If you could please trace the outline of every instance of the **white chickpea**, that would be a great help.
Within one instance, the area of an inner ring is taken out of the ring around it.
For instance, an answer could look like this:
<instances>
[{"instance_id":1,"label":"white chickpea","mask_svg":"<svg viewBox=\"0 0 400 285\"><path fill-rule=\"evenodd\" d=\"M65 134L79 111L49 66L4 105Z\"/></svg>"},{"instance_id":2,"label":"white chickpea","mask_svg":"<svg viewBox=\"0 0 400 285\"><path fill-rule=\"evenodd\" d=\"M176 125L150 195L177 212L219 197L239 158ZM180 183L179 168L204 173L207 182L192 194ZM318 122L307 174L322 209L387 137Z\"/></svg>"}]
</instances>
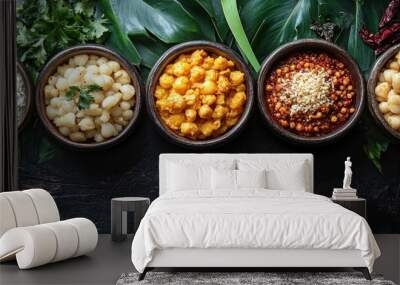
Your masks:
<instances>
[{"instance_id":1,"label":"white chickpea","mask_svg":"<svg viewBox=\"0 0 400 285\"><path fill-rule=\"evenodd\" d=\"M386 120L390 126L392 128L396 130L400 130L400 115L391 115L386 118Z\"/></svg>"},{"instance_id":2,"label":"white chickpea","mask_svg":"<svg viewBox=\"0 0 400 285\"><path fill-rule=\"evenodd\" d=\"M69 136L70 139L75 142L82 142L86 141L86 138L84 133L82 132L73 132L75 133L71 133Z\"/></svg>"},{"instance_id":3,"label":"white chickpea","mask_svg":"<svg viewBox=\"0 0 400 285\"><path fill-rule=\"evenodd\" d=\"M88 73L86 73L83 78L84 84L86 85L90 85L95 83L95 80L96 74Z\"/></svg>"},{"instance_id":4,"label":"white chickpea","mask_svg":"<svg viewBox=\"0 0 400 285\"><path fill-rule=\"evenodd\" d=\"M108 59L104 57L101 57L97 59L97 63L99 66L108 62Z\"/></svg>"},{"instance_id":5,"label":"white chickpea","mask_svg":"<svg viewBox=\"0 0 400 285\"><path fill-rule=\"evenodd\" d=\"M53 75L54 76L50 76L48 79L48 84L53 85L54 85L55 87L56 83L58 77Z\"/></svg>"},{"instance_id":6,"label":"white chickpea","mask_svg":"<svg viewBox=\"0 0 400 285\"><path fill-rule=\"evenodd\" d=\"M394 70L390 69L386 69L383 73L386 83L387 82L391 84L392 82L392 76L397 72Z\"/></svg>"},{"instance_id":7,"label":"white chickpea","mask_svg":"<svg viewBox=\"0 0 400 285\"><path fill-rule=\"evenodd\" d=\"M376 96L386 99L390 90L390 86L388 82L380 82L375 88L375 92Z\"/></svg>"},{"instance_id":8,"label":"white chickpea","mask_svg":"<svg viewBox=\"0 0 400 285\"><path fill-rule=\"evenodd\" d=\"M68 82L65 78L61 77L60 76L57 80L56 84L56 88L59 90L66 90L69 86L68 87Z\"/></svg>"},{"instance_id":9,"label":"white chickpea","mask_svg":"<svg viewBox=\"0 0 400 285\"><path fill-rule=\"evenodd\" d=\"M400 73L396 73L392 75L392 85L394 90L398 93L400 93Z\"/></svg>"},{"instance_id":10,"label":"white chickpea","mask_svg":"<svg viewBox=\"0 0 400 285\"><path fill-rule=\"evenodd\" d=\"M67 136L70 134L70 129L67 127L61 127L58 129L59 131L62 135Z\"/></svg>"},{"instance_id":11,"label":"white chickpea","mask_svg":"<svg viewBox=\"0 0 400 285\"><path fill-rule=\"evenodd\" d=\"M60 65L62 66L58 66L57 69L57 73L62 76L64 76L65 72L69 67L70 69L70 66L68 65Z\"/></svg>"},{"instance_id":12,"label":"white chickpea","mask_svg":"<svg viewBox=\"0 0 400 285\"><path fill-rule=\"evenodd\" d=\"M130 103L126 101L122 101L120 104L121 109L124 110L129 110L131 108L131 104Z\"/></svg>"},{"instance_id":13,"label":"white chickpea","mask_svg":"<svg viewBox=\"0 0 400 285\"><path fill-rule=\"evenodd\" d=\"M90 57L86 54L81 54L83 55L78 55L74 56L73 60L74 60L75 65L80 66L84 66L87 62L89 58Z\"/></svg>"},{"instance_id":14,"label":"white chickpea","mask_svg":"<svg viewBox=\"0 0 400 285\"><path fill-rule=\"evenodd\" d=\"M124 112L123 110L122 116L125 120L129 121L133 116L133 111L131 110L125 110Z\"/></svg>"},{"instance_id":15,"label":"white chickpea","mask_svg":"<svg viewBox=\"0 0 400 285\"><path fill-rule=\"evenodd\" d=\"M388 107L391 113L392 112L394 114L400 114L400 105L396 104L388 103Z\"/></svg>"},{"instance_id":16,"label":"white chickpea","mask_svg":"<svg viewBox=\"0 0 400 285\"><path fill-rule=\"evenodd\" d=\"M58 90L53 86L55 85L46 85L44 89L44 93L47 98L49 98L56 97L58 94Z\"/></svg>"},{"instance_id":17,"label":"white chickpea","mask_svg":"<svg viewBox=\"0 0 400 285\"><path fill-rule=\"evenodd\" d=\"M87 131L95 129L95 125L93 119L94 118L89 117L85 117L79 122L79 126L82 131Z\"/></svg>"},{"instance_id":18,"label":"white chickpea","mask_svg":"<svg viewBox=\"0 0 400 285\"><path fill-rule=\"evenodd\" d=\"M120 70L120 64L118 62L114 61L109 61L108 64L112 71L113 72L118 72L116 71Z\"/></svg>"},{"instance_id":19,"label":"white chickpea","mask_svg":"<svg viewBox=\"0 0 400 285\"><path fill-rule=\"evenodd\" d=\"M128 101L126 100L130 100L135 94L135 89L132 85L128 84L125 84L120 87L120 90L123 96L122 99Z\"/></svg>"},{"instance_id":20,"label":"white chickpea","mask_svg":"<svg viewBox=\"0 0 400 285\"><path fill-rule=\"evenodd\" d=\"M102 74L110 76L112 73L113 72L109 65L106 63L103 64L99 66L99 70L100 74Z\"/></svg>"},{"instance_id":21,"label":"white chickpea","mask_svg":"<svg viewBox=\"0 0 400 285\"><path fill-rule=\"evenodd\" d=\"M123 84L129 84L131 80L129 74L124 70L118 70L118 71L114 73L114 77L116 81L117 82Z\"/></svg>"},{"instance_id":22,"label":"white chickpea","mask_svg":"<svg viewBox=\"0 0 400 285\"><path fill-rule=\"evenodd\" d=\"M79 85L79 84L82 79L84 75L84 72L78 69L75 69L66 77L70 86L75 85Z\"/></svg>"},{"instance_id":23,"label":"white chickpea","mask_svg":"<svg viewBox=\"0 0 400 285\"><path fill-rule=\"evenodd\" d=\"M110 111L111 116L114 117L120 117L122 115L123 111L120 107L116 106L117 107L113 107Z\"/></svg>"},{"instance_id":24,"label":"white chickpea","mask_svg":"<svg viewBox=\"0 0 400 285\"><path fill-rule=\"evenodd\" d=\"M113 107L118 104L121 99L122 95L121 93L115 93L114 95L106 97L103 101L102 103L102 107L107 110L111 109Z\"/></svg>"},{"instance_id":25,"label":"white chickpea","mask_svg":"<svg viewBox=\"0 0 400 285\"><path fill-rule=\"evenodd\" d=\"M112 91L117 92L119 91L122 85L121 83L116 82L114 83L113 84L111 88Z\"/></svg>"},{"instance_id":26,"label":"white chickpea","mask_svg":"<svg viewBox=\"0 0 400 285\"><path fill-rule=\"evenodd\" d=\"M114 134L115 129L113 125L110 123L105 123L101 125L101 135L105 138L109 138L113 136Z\"/></svg>"},{"instance_id":27,"label":"white chickpea","mask_svg":"<svg viewBox=\"0 0 400 285\"><path fill-rule=\"evenodd\" d=\"M71 113L68 113L64 115L59 117L55 118L54 123L55 121L56 126L60 127L63 126L68 127L72 127L76 125L75 122L75 118L76 118L75 114Z\"/></svg>"},{"instance_id":28,"label":"white chickpea","mask_svg":"<svg viewBox=\"0 0 400 285\"><path fill-rule=\"evenodd\" d=\"M93 74L97 74L99 73L99 69L97 65L89 65L88 67L87 65L86 72L89 73Z\"/></svg>"},{"instance_id":29,"label":"white chickpea","mask_svg":"<svg viewBox=\"0 0 400 285\"><path fill-rule=\"evenodd\" d=\"M97 142L103 142L104 141L104 137L99 133L96 133L95 137L94 135L94 140Z\"/></svg>"},{"instance_id":30,"label":"white chickpea","mask_svg":"<svg viewBox=\"0 0 400 285\"><path fill-rule=\"evenodd\" d=\"M51 106L47 106L46 109L46 113L49 119L52 120L58 116L58 109L55 108Z\"/></svg>"},{"instance_id":31,"label":"white chickpea","mask_svg":"<svg viewBox=\"0 0 400 285\"><path fill-rule=\"evenodd\" d=\"M382 112L384 114L389 112L389 110L390 112L389 107L387 102L382 102L380 103L379 104L379 108L380 112Z\"/></svg>"},{"instance_id":32,"label":"white chickpea","mask_svg":"<svg viewBox=\"0 0 400 285\"><path fill-rule=\"evenodd\" d=\"M83 118L86 114L85 115L85 110L81 110L76 113L76 118L81 119L79 118Z\"/></svg>"},{"instance_id":33,"label":"white chickpea","mask_svg":"<svg viewBox=\"0 0 400 285\"><path fill-rule=\"evenodd\" d=\"M104 99L104 97L103 93L98 91L99 92L92 92L91 95L92 97L93 95L94 101L96 104L100 104Z\"/></svg>"},{"instance_id":34,"label":"white chickpea","mask_svg":"<svg viewBox=\"0 0 400 285\"><path fill-rule=\"evenodd\" d=\"M100 57L99 56L92 54L89 55L89 60L95 60L98 61L96 60Z\"/></svg>"},{"instance_id":35,"label":"white chickpea","mask_svg":"<svg viewBox=\"0 0 400 285\"><path fill-rule=\"evenodd\" d=\"M110 113L108 111L104 110L102 114L99 118L102 123L105 123L109 121L110 119Z\"/></svg>"},{"instance_id":36,"label":"white chickpea","mask_svg":"<svg viewBox=\"0 0 400 285\"><path fill-rule=\"evenodd\" d=\"M75 105L73 101L69 101L63 100L62 101L59 108L59 114L62 115L67 114L65 113L70 113L74 112L74 107Z\"/></svg>"},{"instance_id":37,"label":"white chickpea","mask_svg":"<svg viewBox=\"0 0 400 285\"><path fill-rule=\"evenodd\" d=\"M85 115L94 116L100 116L102 114L102 110L103 109L99 108L99 105L95 103L91 103L93 104L90 104L89 108L84 110Z\"/></svg>"},{"instance_id":38,"label":"white chickpea","mask_svg":"<svg viewBox=\"0 0 400 285\"><path fill-rule=\"evenodd\" d=\"M128 123L129 122L125 121L123 117L118 117L113 120L118 124L122 126L126 126Z\"/></svg>"},{"instance_id":39,"label":"white chickpea","mask_svg":"<svg viewBox=\"0 0 400 285\"><path fill-rule=\"evenodd\" d=\"M113 79L110 76L102 74L102 75L95 76L94 79L95 84L99 85L103 90L107 90L111 88L113 83L114 83Z\"/></svg>"},{"instance_id":40,"label":"white chickpea","mask_svg":"<svg viewBox=\"0 0 400 285\"><path fill-rule=\"evenodd\" d=\"M400 95L396 94L397 93L390 91L392 92L389 92L388 98L388 102L389 104L393 104L400 105Z\"/></svg>"},{"instance_id":41,"label":"white chickpea","mask_svg":"<svg viewBox=\"0 0 400 285\"><path fill-rule=\"evenodd\" d=\"M61 107L63 100L59 97L55 97L56 98L52 98L50 101L50 105L55 108L57 108Z\"/></svg>"},{"instance_id":42,"label":"white chickpea","mask_svg":"<svg viewBox=\"0 0 400 285\"><path fill-rule=\"evenodd\" d=\"M115 124L113 125L117 132L120 133L123 129L123 127L122 126L118 124Z\"/></svg>"}]
</instances>

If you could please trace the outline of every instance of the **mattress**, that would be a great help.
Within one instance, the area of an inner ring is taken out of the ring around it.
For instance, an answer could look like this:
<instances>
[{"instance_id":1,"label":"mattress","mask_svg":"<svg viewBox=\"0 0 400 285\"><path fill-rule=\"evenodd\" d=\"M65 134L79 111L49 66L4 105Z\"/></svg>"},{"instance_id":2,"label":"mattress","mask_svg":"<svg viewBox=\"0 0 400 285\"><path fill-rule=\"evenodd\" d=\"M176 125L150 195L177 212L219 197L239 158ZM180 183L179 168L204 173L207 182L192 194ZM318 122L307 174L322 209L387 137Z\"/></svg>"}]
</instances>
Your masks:
<instances>
[{"instance_id":1,"label":"mattress","mask_svg":"<svg viewBox=\"0 0 400 285\"><path fill-rule=\"evenodd\" d=\"M223 191L209 195L203 192L193 191L173 192L162 195L153 202L141 222L132 244L132 261L136 269L141 273L152 259L156 250L174 248L196 248L200 249L215 248L278 249L308 249L359 250L367 267L372 271L374 260L381 254L367 222L360 216L334 203L326 197L306 192L268 190L262 189L245 189L238 191Z\"/></svg>"}]
</instances>

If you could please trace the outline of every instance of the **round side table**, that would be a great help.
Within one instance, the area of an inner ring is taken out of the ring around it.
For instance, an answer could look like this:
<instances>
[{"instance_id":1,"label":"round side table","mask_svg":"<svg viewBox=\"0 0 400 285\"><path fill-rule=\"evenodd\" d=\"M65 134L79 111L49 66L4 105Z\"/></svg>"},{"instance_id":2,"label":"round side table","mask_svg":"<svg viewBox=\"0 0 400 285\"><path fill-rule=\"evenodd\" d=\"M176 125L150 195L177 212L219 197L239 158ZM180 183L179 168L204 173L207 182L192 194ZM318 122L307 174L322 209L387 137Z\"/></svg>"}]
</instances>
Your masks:
<instances>
[{"instance_id":1,"label":"round side table","mask_svg":"<svg viewBox=\"0 0 400 285\"><path fill-rule=\"evenodd\" d=\"M150 204L150 199L143 197L120 197L118 198L112 198L111 203L111 235L113 241L122 241L126 239L127 235L127 212L134 212L134 234L139 226L141 220L145 214Z\"/></svg>"}]
</instances>

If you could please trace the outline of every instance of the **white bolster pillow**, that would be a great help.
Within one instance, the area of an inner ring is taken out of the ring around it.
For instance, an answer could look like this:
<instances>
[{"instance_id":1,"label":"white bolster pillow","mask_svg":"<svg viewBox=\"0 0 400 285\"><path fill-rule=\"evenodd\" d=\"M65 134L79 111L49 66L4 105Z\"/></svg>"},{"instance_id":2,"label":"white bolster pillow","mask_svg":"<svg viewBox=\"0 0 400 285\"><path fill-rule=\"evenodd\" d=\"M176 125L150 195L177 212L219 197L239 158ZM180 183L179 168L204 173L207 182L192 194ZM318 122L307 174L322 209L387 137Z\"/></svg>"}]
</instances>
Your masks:
<instances>
[{"instance_id":1,"label":"white bolster pillow","mask_svg":"<svg viewBox=\"0 0 400 285\"><path fill-rule=\"evenodd\" d=\"M95 226L90 220L83 218L76 218L68 220L57 222L26 227L20 227L9 230L0 238L0 261L4 261L16 257L17 262L20 269L26 269L86 254L95 249L98 239L97 230Z\"/></svg>"},{"instance_id":2,"label":"white bolster pillow","mask_svg":"<svg viewBox=\"0 0 400 285\"><path fill-rule=\"evenodd\" d=\"M6 232L10 229L17 227L15 218L10 202L6 198L0 195L0 237Z\"/></svg>"}]
</instances>

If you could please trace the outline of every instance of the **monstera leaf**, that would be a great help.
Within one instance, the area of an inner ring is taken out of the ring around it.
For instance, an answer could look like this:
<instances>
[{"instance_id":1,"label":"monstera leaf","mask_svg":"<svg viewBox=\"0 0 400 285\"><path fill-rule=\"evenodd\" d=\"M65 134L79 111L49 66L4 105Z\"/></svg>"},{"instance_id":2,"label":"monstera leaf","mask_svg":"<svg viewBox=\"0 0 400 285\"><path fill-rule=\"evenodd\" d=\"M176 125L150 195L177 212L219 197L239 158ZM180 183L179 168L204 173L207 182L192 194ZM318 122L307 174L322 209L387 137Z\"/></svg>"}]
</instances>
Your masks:
<instances>
[{"instance_id":1,"label":"monstera leaf","mask_svg":"<svg viewBox=\"0 0 400 285\"><path fill-rule=\"evenodd\" d=\"M250 39L255 53L260 60L262 60L278 47L283 44L291 41L303 38L313 38L317 36L310 29L312 19L317 17L317 2L314 0L289 0L285 1L279 0L253 0L246 3L241 12L241 18L247 34Z\"/></svg>"}]
</instances>

